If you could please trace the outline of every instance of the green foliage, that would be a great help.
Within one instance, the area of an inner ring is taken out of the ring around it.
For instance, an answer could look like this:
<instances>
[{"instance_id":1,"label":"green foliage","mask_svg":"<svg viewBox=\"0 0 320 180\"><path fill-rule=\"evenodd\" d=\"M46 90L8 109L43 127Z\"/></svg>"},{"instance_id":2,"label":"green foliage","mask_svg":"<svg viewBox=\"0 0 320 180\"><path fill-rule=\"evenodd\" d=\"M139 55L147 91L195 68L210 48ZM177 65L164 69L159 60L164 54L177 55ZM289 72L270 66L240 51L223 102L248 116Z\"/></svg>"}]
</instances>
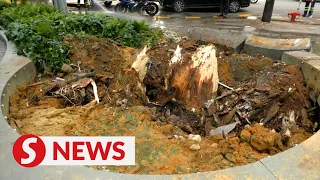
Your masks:
<instances>
[{"instance_id":1,"label":"green foliage","mask_svg":"<svg viewBox=\"0 0 320 180\"><path fill-rule=\"evenodd\" d=\"M12 4L10 8L6 8L0 13L3 21L2 21L0 25L6 26L11 23L17 21L28 19L31 21L39 16L43 16L43 17L47 16L50 17L54 15L56 12L56 14L60 14L58 10L52 7L35 3L34 4L22 5L16 5Z\"/></svg>"},{"instance_id":2,"label":"green foliage","mask_svg":"<svg viewBox=\"0 0 320 180\"><path fill-rule=\"evenodd\" d=\"M174 39L172 38L168 38L167 42L168 40L168 43L173 43L174 41Z\"/></svg>"},{"instance_id":3,"label":"green foliage","mask_svg":"<svg viewBox=\"0 0 320 180\"><path fill-rule=\"evenodd\" d=\"M0 0L0 11L6 8L9 8L15 6L15 4L4 2L6 1Z\"/></svg>"},{"instance_id":4,"label":"green foliage","mask_svg":"<svg viewBox=\"0 0 320 180\"><path fill-rule=\"evenodd\" d=\"M128 46L140 48L145 45L154 46L158 40L162 38L162 31L158 29L154 29L147 26L144 22L130 21L123 20L101 14L66 14L66 15L51 7L39 4L27 4L25 5L3 5L3 11L0 11L0 18L4 20L0 22L0 25L7 30L6 34L9 40L13 41L16 45L18 49L18 53L28 56L35 61L38 71L41 72L48 69L54 72L59 72L60 68L62 64L68 62L67 58L70 47L66 46L63 42L63 37L68 34L72 34L78 36L84 36L82 37L93 35L98 37L109 38L118 43Z\"/></svg>"}]
</instances>

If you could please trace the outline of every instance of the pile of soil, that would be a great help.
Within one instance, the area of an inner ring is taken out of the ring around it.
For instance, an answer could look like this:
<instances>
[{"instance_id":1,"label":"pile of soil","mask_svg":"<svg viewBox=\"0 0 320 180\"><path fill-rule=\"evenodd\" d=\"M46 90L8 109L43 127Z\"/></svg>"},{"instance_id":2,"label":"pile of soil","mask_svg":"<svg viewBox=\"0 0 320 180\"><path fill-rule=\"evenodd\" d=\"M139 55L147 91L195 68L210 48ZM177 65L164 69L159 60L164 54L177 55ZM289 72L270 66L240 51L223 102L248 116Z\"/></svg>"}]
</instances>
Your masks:
<instances>
[{"instance_id":1,"label":"pile of soil","mask_svg":"<svg viewBox=\"0 0 320 180\"><path fill-rule=\"evenodd\" d=\"M134 174L179 174L210 171L248 164L290 148L310 137L314 131L311 119L312 111L310 107L302 73L298 66L290 66L262 57L254 57L243 54L236 54L226 48L217 49L219 77L221 82L233 88L233 91L220 85L216 95L204 107L195 108L188 104L183 104L175 99L175 95L166 84L166 80L169 70L169 62L178 44L182 49L183 58L188 58L200 45L194 40L184 40L178 43L162 43L146 52L150 58L147 65L147 72L144 80L140 81L138 73L130 67L140 51L114 44L108 40L94 37L90 38L76 38L68 35L64 41L73 46L69 59L71 64L72 72L59 74L64 80L56 82L51 81L57 77L44 77L31 84L20 86L17 91L10 99L10 115L8 123L21 134L33 134L41 136L136 136L136 166L96 166L97 169ZM236 122L236 127L230 131L214 134L215 128ZM96 84L101 103L96 104L93 90L90 84L93 80ZM79 87L76 92L83 98L75 98L75 92L61 93L74 88Z\"/></svg>"}]
</instances>

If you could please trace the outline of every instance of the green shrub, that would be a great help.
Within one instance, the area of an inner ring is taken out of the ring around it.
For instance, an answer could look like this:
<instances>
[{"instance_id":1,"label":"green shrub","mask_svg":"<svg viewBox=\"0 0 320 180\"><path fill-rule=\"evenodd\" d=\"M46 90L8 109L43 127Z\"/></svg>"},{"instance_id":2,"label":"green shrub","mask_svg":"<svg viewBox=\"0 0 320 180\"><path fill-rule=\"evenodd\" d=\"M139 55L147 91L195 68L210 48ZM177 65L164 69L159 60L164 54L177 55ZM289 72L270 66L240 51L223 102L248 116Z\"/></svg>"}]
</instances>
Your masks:
<instances>
[{"instance_id":1,"label":"green shrub","mask_svg":"<svg viewBox=\"0 0 320 180\"><path fill-rule=\"evenodd\" d=\"M16 5L12 3L8 3L2 0L0 0L0 11L6 8L9 8L14 6Z\"/></svg>"},{"instance_id":2,"label":"green shrub","mask_svg":"<svg viewBox=\"0 0 320 180\"><path fill-rule=\"evenodd\" d=\"M92 35L99 37L108 38L118 43L128 46L140 48L145 45L153 46L158 40L162 38L162 34L161 30L148 27L144 22L130 21L123 20L102 14L63 14L54 8L45 5L37 4L29 4L25 5L13 5L7 6L0 12L0 16L3 20L0 24L2 26L7 30L6 34L9 40L13 41L16 45L18 49L18 53L29 57L36 62L35 63L39 72L49 69L58 73L62 64L68 62L67 57L70 48L63 43L63 37L68 34L79 35L79 34Z\"/></svg>"}]
</instances>

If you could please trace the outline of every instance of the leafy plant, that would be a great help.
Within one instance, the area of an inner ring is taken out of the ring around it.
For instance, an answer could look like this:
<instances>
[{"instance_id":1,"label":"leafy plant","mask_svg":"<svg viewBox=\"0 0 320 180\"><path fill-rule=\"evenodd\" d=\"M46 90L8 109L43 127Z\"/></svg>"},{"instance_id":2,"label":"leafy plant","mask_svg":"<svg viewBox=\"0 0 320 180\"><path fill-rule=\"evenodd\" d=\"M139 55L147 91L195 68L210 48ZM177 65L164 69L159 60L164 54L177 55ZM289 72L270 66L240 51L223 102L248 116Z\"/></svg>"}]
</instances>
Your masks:
<instances>
[{"instance_id":1,"label":"leafy plant","mask_svg":"<svg viewBox=\"0 0 320 180\"><path fill-rule=\"evenodd\" d=\"M0 10L2 10L6 8L9 8L15 6L15 4L6 2L7 1L0 0Z\"/></svg>"},{"instance_id":2,"label":"leafy plant","mask_svg":"<svg viewBox=\"0 0 320 180\"><path fill-rule=\"evenodd\" d=\"M2 1L0 1L0 8L5 7L0 13L0 17L2 20L0 24L2 26L7 30L6 34L9 40L13 41L16 45L18 49L18 53L29 57L36 62L35 63L39 72L48 71L59 72L62 64L68 62L67 58L70 47L66 46L63 42L63 37L68 34L86 36L93 35L98 37L109 38L116 42L128 46L141 48L144 45L154 46L158 40L162 38L162 31L159 29L154 29L149 27L143 22L122 20L118 18L111 17L103 14L64 14L52 7L40 4L10 5L3 3L2 7L1 5Z\"/></svg>"}]
</instances>

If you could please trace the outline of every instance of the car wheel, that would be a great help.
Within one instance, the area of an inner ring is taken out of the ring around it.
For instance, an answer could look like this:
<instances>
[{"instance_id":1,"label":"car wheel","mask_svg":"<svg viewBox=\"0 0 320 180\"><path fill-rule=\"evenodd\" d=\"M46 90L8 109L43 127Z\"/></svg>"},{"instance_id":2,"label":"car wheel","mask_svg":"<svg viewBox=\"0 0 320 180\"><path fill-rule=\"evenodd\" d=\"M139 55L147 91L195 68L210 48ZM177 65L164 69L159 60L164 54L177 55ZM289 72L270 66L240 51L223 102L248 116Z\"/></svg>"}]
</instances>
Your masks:
<instances>
[{"instance_id":1,"label":"car wheel","mask_svg":"<svg viewBox=\"0 0 320 180\"><path fill-rule=\"evenodd\" d=\"M259 1L257 0L251 0L249 1L253 4L255 4Z\"/></svg>"},{"instance_id":2,"label":"car wheel","mask_svg":"<svg viewBox=\"0 0 320 180\"><path fill-rule=\"evenodd\" d=\"M158 5L156 3L150 2L152 3L149 3L145 6L147 6L145 11L146 11L147 14L151 16L154 16L158 13L159 9Z\"/></svg>"},{"instance_id":3,"label":"car wheel","mask_svg":"<svg viewBox=\"0 0 320 180\"><path fill-rule=\"evenodd\" d=\"M230 3L229 7L229 11L232 13L234 13L238 12L240 8L240 4L239 0L231 0Z\"/></svg>"},{"instance_id":4,"label":"car wheel","mask_svg":"<svg viewBox=\"0 0 320 180\"><path fill-rule=\"evenodd\" d=\"M108 7L112 4L112 1L105 1L104 4L107 8Z\"/></svg>"},{"instance_id":5,"label":"car wheel","mask_svg":"<svg viewBox=\"0 0 320 180\"><path fill-rule=\"evenodd\" d=\"M186 6L186 3L182 0L175 0L173 3L173 9L177 12L183 12L181 11L185 10Z\"/></svg>"},{"instance_id":6,"label":"car wheel","mask_svg":"<svg viewBox=\"0 0 320 180\"><path fill-rule=\"evenodd\" d=\"M125 13L127 10L127 8L123 6L119 3L115 6L115 12Z\"/></svg>"}]
</instances>

